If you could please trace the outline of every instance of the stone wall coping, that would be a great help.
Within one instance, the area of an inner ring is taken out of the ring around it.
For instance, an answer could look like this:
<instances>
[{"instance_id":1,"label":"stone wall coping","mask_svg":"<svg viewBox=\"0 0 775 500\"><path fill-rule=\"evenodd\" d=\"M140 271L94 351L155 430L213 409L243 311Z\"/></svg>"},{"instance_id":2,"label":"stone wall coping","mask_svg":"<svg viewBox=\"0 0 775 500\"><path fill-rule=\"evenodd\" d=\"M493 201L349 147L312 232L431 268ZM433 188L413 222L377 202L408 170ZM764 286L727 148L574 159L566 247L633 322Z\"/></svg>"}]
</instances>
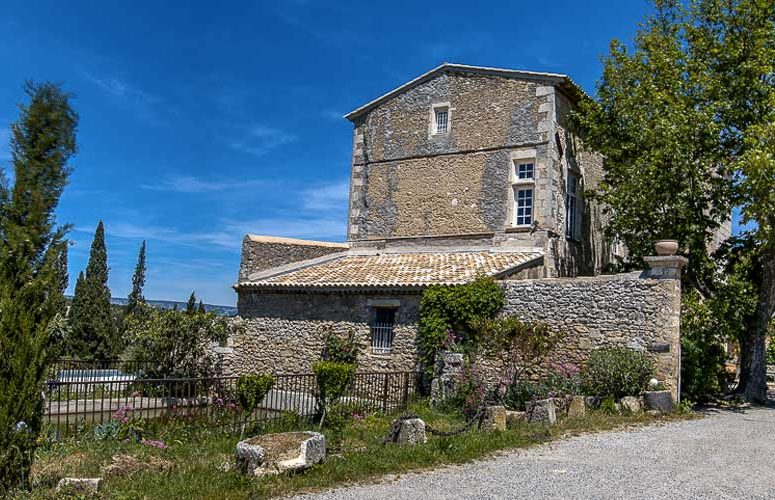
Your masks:
<instances>
[{"instance_id":1,"label":"stone wall coping","mask_svg":"<svg viewBox=\"0 0 775 500\"><path fill-rule=\"evenodd\" d=\"M566 284L567 283L594 283L604 281L649 281L658 282L658 280L650 278L641 271L607 275L564 277L555 277L533 278L509 280L510 279L503 280L503 283L513 284L534 283Z\"/></svg>"},{"instance_id":2,"label":"stone wall coping","mask_svg":"<svg viewBox=\"0 0 775 500\"><path fill-rule=\"evenodd\" d=\"M350 247L348 243L331 242L299 239L283 237L247 234L246 238L253 242L261 243L290 245L307 246L327 247L332 248L339 248L346 249Z\"/></svg>"},{"instance_id":3,"label":"stone wall coping","mask_svg":"<svg viewBox=\"0 0 775 500\"><path fill-rule=\"evenodd\" d=\"M652 268L659 267L668 267L680 269L689 263L688 259L682 256L676 255L670 255L666 256L647 256L642 259Z\"/></svg>"}]
</instances>

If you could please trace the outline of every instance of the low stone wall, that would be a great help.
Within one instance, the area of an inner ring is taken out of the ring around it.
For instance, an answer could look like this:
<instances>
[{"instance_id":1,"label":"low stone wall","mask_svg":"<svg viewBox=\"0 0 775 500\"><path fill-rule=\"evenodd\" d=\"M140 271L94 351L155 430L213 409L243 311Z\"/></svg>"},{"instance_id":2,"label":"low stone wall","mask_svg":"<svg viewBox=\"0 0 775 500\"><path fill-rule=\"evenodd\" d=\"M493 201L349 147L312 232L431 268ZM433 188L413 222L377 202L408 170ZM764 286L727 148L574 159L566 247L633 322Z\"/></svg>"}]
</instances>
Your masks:
<instances>
[{"instance_id":1,"label":"low stone wall","mask_svg":"<svg viewBox=\"0 0 775 500\"><path fill-rule=\"evenodd\" d=\"M229 339L227 348L219 348L223 361L226 375L257 371L266 371L276 373L309 373L314 362L320 359L325 332L330 329L343 334L354 331L361 344L359 371L402 371L415 369L417 356L416 339L419 298L418 294L376 295L341 293L272 293L256 291L241 291L238 306L243 332ZM374 322L374 306L386 304L397 306L393 346L389 354L372 353L370 324Z\"/></svg>"},{"instance_id":2,"label":"low stone wall","mask_svg":"<svg viewBox=\"0 0 775 500\"><path fill-rule=\"evenodd\" d=\"M671 277L655 278L653 272L605 276L570 278L554 278L504 282L506 304L503 314L516 316L529 321L541 321L565 335L561 345L551 356L550 363L559 364L568 363L581 367L591 351L618 345L651 353L656 362L658 378L666 383L677 399L680 373L680 279Z\"/></svg>"}]
</instances>

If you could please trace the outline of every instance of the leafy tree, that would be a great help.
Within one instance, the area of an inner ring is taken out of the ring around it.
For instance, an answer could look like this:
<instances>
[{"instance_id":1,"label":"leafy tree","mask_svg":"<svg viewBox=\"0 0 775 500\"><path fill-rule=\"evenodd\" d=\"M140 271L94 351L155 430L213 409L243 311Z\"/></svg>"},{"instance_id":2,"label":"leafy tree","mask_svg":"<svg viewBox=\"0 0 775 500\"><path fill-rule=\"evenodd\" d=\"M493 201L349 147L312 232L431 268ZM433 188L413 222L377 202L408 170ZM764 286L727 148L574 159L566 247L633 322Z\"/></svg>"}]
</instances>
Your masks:
<instances>
[{"instance_id":1,"label":"leafy tree","mask_svg":"<svg viewBox=\"0 0 775 500\"><path fill-rule=\"evenodd\" d=\"M77 281L69 317L71 329L70 353L84 359L107 359L116 356L121 350L121 340L118 334L110 302L111 294L107 284L108 278L107 252L105 242L103 221L100 221L96 229L90 252L88 263L85 272L81 273Z\"/></svg>"},{"instance_id":2,"label":"leafy tree","mask_svg":"<svg viewBox=\"0 0 775 500\"><path fill-rule=\"evenodd\" d=\"M128 297L128 302L126 312L126 314L134 314L140 303L145 303L145 298L143 295L143 289L145 285L146 261L146 243L144 240L139 251L138 258L132 280L132 289Z\"/></svg>"},{"instance_id":3,"label":"leafy tree","mask_svg":"<svg viewBox=\"0 0 775 500\"><path fill-rule=\"evenodd\" d=\"M598 87L599 101L585 103L577 121L591 146L607 156L605 179L597 196L612 208L608 236L621 238L630 250L633 263L647 252L654 238L675 236L690 259L686 282L712 296L713 267L706 250L711 231L726 217L732 204L740 205L744 220L757 223L754 237L763 266L754 325L741 340L741 377L738 391L752 402L766 400L764 342L775 305L775 87L775 0L692 0L686 8L677 0L655 0L656 13L639 29L631 50L614 40L610 55L605 61L603 78Z\"/></svg>"},{"instance_id":4,"label":"leafy tree","mask_svg":"<svg viewBox=\"0 0 775 500\"><path fill-rule=\"evenodd\" d=\"M126 334L131 342L128 351L129 359L148 363L150 367L145 375L151 378L190 377L209 377L217 374L218 360L210 348L211 343L226 341L231 330L230 324L227 320L212 313L198 314L190 314L184 311L166 310L159 310L143 304L139 306L145 310L140 314L135 314L125 320Z\"/></svg>"},{"instance_id":5,"label":"leafy tree","mask_svg":"<svg viewBox=\"0 0 775 500\"><path fill-rule=\"evenodd\" d=\"M55 211L71 170L67 163L76 151L76 132L78 117L70 105L70 96L52 83L35 84L29 82L24 89L30 102L20 106L20 119L11 127L11 146L14 183L12 187L0 172L0 312L0 455L0 494L15 488L28 486L30 468L42 424L43 402L40 396L47 365L63 326L64 302L64 289L67 284L65 227L56 226Z\"/></svg>"}]
</instances>

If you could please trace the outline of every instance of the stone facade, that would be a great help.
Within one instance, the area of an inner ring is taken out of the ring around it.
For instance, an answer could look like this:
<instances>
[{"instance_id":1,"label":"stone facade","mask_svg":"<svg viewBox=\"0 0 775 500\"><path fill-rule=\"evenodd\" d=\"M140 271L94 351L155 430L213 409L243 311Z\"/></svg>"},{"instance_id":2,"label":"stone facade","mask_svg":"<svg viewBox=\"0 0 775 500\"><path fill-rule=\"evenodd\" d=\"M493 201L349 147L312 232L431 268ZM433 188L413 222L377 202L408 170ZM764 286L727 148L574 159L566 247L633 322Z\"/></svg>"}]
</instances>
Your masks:
<instances>
[{"instance_id":1,"label":"stone facade","mask_svg":"<svg viewBox=\"0 0 775 500\"><path fill-rule=\"evenodd\" d=\"M580 367L592 350L618 345L653 353L657 366L657 374L677 399L680 373L680 269L685 260L679 257L654 258L654 268L649 272L570 278L549 278L530 280L507 280L502 283L507 301L503 314L516 316L529 321L541 321L566 334L562 343L546 365L570 363ZM367 371L412 370L417 366L416 335L419 316L419 294L279 293L241 293L239 307L245 326L245 332L230 339L230 348L224 356L227 373L266 371L277 373L309 373L313 362L319 359L323 346L323 334L330 329L344 334L353 329L361 343L360 370ZM374 322L375 306L397 307L393 349L387 354L372 353L370 325Z\"/></svg>"},{"instance_id":2,"label":"stone facade","mask_svg":"<svg viewBox=\"0 0 775 500\"><path fill-rule=\"evenodd\" d=\"M288 238L248 235L243 240L241 261L239 275L239 283L248 280L250 274L296 262L324 256L333 253L345 251L350 247L346 244L303 240Z\"/></svg>"},{"instance_id":3,"label":"stone facade","mask_svg":"<svg viewBox=\"0 0 775 500\"><path fill-rule=\"evenodd\" d=\"M243 331L229 339L227 349L221 349L226 374L262 371L277 373L311 373L311 364L320 359L325 333L330 330L343 334L354 331L361 344L361 355L359 359L359 371L402 371L415 369L417 357L416 338L417 329L416 324L419 314L419 294L377 295L342 293L288 293L240 292L238 305ZM382 306L397 307L392 350L386 354L376 354L372 352L370 325L374 323L375 307Z\"/></svg>"},{"instance_id":4,"label":"stone facade","mask_svg":"<svg viewBox=\"0 0 775 500\"><path fill-rule=\"evenodd\" d=\"M578 232L566 239L566 199L569 171L579 178L581 189L593 189L602 177L602 156L584 149L583 141L573 132L568 118L580 94L558 84L556 76L502 73L473 70L447 65L424 81L349 117L354 124L348 239L354 247L404 247L410 239L441 238L450 246L468 244L477 235L482 245L493 248L535 247L543 249L547 255L541 271L532 275L543 277L590 275L600 272L611 259L611 249L603 242L600 208L580 201ZM535 163L534 212L535 229L514 226L513 162L527 159ZM431 134L434 106L443 105L449 109L449 133Z\"/></svg>"}]
</instances>

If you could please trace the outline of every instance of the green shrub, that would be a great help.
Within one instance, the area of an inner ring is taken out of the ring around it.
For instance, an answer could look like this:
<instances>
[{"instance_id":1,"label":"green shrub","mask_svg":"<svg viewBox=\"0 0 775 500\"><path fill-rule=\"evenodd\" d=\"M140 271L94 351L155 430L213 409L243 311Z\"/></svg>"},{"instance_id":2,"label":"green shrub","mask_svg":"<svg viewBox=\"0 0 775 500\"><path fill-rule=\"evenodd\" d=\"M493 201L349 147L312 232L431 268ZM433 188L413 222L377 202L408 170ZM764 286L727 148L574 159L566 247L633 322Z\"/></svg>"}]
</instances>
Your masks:
<instances>
[{"instance_id":1,"label":"green shrub","mask_svg":"<svg viewBox=\"0 0 775 500\"><path fill-rule=\"evenodd\" d=\"M504 404L509 410L525 411L527 403L539 398L539 388L536 383L525 380L517 380L510 384L507 388L504 399Z\"/></svg>"},{"instance_id":2,"label":"green shrub","mask_svg":"<svg viewBox=\"0 0 775 500\"><path fill-rule=\"evenodd\" d=\"M524 412L529 401L581 394L581 379L576 366L572 367L561 367L550 372L538 382L520 379L516 380L507 387L504 398L504 403L507 408Z\"/></svg>"},{"instance_id":3,"label":"green shrub","mask_svg":"<svg viewBox=\"0 0 775 500\"><path fill-rule=\"evenodd\" d=\"M236 387L237 391L237 399L240 405L246 413L251 414L260 403L274 384L275 380L271 375L265 374L243 374L238 378Z\"/></svg>"},{"instance_id":4,"label":"green shrub","mask_svg":"<svg viewBox=\"0 0 775 500\"><path fill-rule=\"evenodd\" d=\"M591 353L582 372L582 382L584 390L588 394L606 398L611 397L618 399L625 396L638 396L645 388L647 383L654 375L654 363L646 354L623 347L612 347Z\"/></svg>"},{"instance_id":5,"label":"green shrub","mask_svg":"<svg viewBox=\"0 0 775 500\"><path fill-rule=\"evenodd\" d=\"M356 366L352 364L332 362L333 361L320 361L313 364L312 368L316 378L317 390L317 411L320 417L321 427L326 414L332 407L345 393L354 380L356 371Z\"/></svg>"},{"instance_id":6,"label":"green shrub","mask_svg":"<svg viewBox=\"0 0 775 500\"><path fill-rule=\"evenodd\" d=\"M351 329L346 336L335 333L330 327L325 333L324 344L322 359L326 361L356 365L358 356L360 349L360 345L356 339L354 331Z\"/></svg>"}]
</instances>

